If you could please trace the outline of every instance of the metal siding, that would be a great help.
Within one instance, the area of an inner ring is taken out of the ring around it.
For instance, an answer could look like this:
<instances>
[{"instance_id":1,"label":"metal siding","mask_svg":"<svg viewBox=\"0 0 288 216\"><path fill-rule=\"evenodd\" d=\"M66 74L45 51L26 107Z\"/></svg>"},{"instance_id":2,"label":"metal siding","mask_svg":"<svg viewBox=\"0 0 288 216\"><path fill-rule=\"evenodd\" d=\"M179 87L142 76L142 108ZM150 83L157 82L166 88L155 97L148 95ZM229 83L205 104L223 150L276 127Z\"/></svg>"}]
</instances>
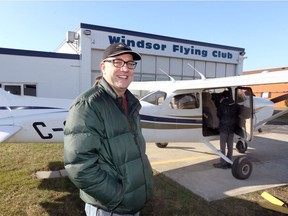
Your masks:
<instances>
[{"instance_id":1,"label":"metal siding","mask_svg":"<svg viewBox=\"0 0 288 216\"><path fill-rule=\"evenodd\" d=\"M232 64L226 64L226 76L236 76L237 75L236 72L236 66Z\"/></svg>"},{"instance_id":2,"label":"metal siding","mask_svg":"<svg viewBox=\"0 0 288 216\"><path fill-rule=\"evenodd\" d=\"M195 61L195 66L194 66L196 70L203 74L205 77L206 75L206 62L202 61ZM195 76L195 78L198 79L200 78L200 76L196 71Z\"/></svg>"},{"instance_id":3,"label":"metal siding","mask_svg":"<svg viewBox=\"0 0 288 216\"><path fill-rule=\"evenodd\" d=\"M170 61L170 74L171 76L175 75L178 76L182 76L182 72L183 64L182 59L176 58L171 58Z\"/></svg>"},{"instance_id":4,"label":"metal siding","mask_svg":"<svg viewBox=\"0 0 288 216\"><path fill-rule=\"evenodd\" d=\"M164 75L164 73L160 71L162 70L168 74L170 73L169 60L169 58L165 57L161 57L159 56L155 58L157 59L156 63L156 74L159 75Z\"/></svg>"},{"instance_id":5,"label":"metal siding","mask_svg":"<svg viewBox=\"0 0 288 216\"><path fill-rule=\"evenodd\" d=\"M156 73L155 69L156 71L156 56L154 56L142 55L142 63L141 72L144 73L150 74L154 74Z\"/></svg>"},{"instance_id":6,"label":"metal siding","mask_svg":"<svg viewBox=\"0 0 288 216\"><path fill-rule=\"evenodd\" d=\"M204 77L209 78L215 78L216 76L216 63L214 62L206 62L206 73L205 71L206 76Z\"/></svg>"},{"instance_id":7,"label":"metal siding","mask_svg":"<svg viewBox=\"0 0 288 216\"><path fill-rule=\"evenodd\" d=\"M216 73L217 77L225 77L226 72L226 68L224 63L216 63Z\"/></svg>"},{"instance_id":8,"label":"metal siding","mask_svg":"<svg viewBox=\"0 0 288 216\"><path fill-rule=\"evenodd\" d=\"M189 60L185 59L183 61L183 76L190 76L194 78L195 78L195 70L192 68L193 66L194 68L195 66L195 60L191 60L193 59ZM188 66L190 65L189 64L192 66L192 67Z\"/></svg>"}]
</instances>

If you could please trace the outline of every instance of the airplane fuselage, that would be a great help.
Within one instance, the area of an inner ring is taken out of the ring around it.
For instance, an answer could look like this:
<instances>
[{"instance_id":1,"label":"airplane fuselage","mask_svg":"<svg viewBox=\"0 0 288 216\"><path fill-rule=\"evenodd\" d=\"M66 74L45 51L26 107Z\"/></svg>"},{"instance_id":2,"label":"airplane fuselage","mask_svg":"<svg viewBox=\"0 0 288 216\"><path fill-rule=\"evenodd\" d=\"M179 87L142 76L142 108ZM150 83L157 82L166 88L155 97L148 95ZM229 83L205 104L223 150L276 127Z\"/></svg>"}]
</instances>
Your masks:
<instances>
[{"instance_id":1,"label":"airplane fuselage","mask_svg":"<svg viewBox=\"0 0 288 216\"><path fill-rule=\"evenodd\" d=\"M142 127L144 136L147 142L201 142L204 140L213 140L218 138L218 134L216 129L210 133L206 133L204 129L205 123L204 115L203 90L193 91L189 90L171 94L164 92L156 93L157 102L152 102L148 100L140 100L142 107L140 111ZM65 122L69 107L73 100L40 98L34 97L22 97L9 94L1 89L0 112L0 135L1 142L23 143L28 142L63 142L63 134ZM264 119L273 114L273 103L261 98L254 98L254 121L259 121ZM187 107L177 107L175 104L182 100L189 106ZM188 103L191 98L196 101L189 105ZM179 100L179 96L186 96L183 98ZM247 105L243 104L244 108Z\"/></svg>"}]
</instances>

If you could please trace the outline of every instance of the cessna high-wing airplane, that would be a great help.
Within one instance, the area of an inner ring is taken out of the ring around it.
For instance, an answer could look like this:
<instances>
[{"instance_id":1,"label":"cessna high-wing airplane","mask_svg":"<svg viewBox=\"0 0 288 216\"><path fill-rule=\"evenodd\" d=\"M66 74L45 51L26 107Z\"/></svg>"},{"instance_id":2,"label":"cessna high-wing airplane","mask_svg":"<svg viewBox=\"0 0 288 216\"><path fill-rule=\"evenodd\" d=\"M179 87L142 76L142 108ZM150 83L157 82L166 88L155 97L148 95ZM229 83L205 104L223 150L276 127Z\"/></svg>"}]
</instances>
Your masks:
<instances>
[{"instance_id":1,"label":"cessna high-wing airplane","mask_svg":"<svg viewBox=\"0 0 288 216\"><path fill-rule=\"evenodd\" d=\"M247 179L251 175L252 169L252 164L245 155L232 161L224 155L214 146L209 141L219 139L219 134L217 129L218 123L216 112L220 100L219 96L223 90L228 90L240 108L239 123L235 138L237 151L244 153L247 149L248 143L252 141L253 135L253 130L259 130L263 124L288 112L287 109L280 113L273 115L274 107L274 103L282 99L287 99L287 97L283 97L270 100L254 97L251 89L245 86L262 84L283 83L288 83L288 71L281 71L241 76L207 79L202 75L200 80L174 81L132 82L129 88L135 93L135 90L146 90L151 92L139 100L143 106L140 112L144 137L147 142L155 142L158 147L163 148L167 146L169 142L201 142L208 146L210 149L232 165L232 173L235 178L240 179ZM49 142L63 142L63 131L68 110L72 100L42 98L25 96L17 96L9 93L0 88L0 142L19 143L32 142L36 143Z\"/></svg>"}]
</instances>

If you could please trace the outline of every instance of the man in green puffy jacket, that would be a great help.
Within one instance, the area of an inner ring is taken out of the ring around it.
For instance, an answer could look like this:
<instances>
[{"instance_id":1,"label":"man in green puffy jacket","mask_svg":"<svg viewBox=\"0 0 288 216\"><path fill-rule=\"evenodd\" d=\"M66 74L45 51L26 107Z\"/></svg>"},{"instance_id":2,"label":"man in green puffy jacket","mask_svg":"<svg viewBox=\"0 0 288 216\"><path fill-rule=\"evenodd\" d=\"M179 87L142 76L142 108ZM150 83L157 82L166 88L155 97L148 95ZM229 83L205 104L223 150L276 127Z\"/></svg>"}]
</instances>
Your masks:
<instances>
[{"instance_id":1,"label":"man in green puffy jacket","mask_svg":"<svg viewBox=\"0 0 288 216\"><path fill-rule=\"evenodd\" d=\"M144 138L141 131L139 111L141 107L139 102L127 88L133 79L134 71L138 60L141 60L141 56L123 43L113 43L105 51L100 66L103 76L93 87L77 97L70 108L65 127L64 134L64 160L65 168L71 181L80 189L80 197L86 203L85 208L87 216L104 215L139 215L139 212L152 197L152 190L153 176L152 169L146 154L146 146Z\"/></svg>"}]
</instances>

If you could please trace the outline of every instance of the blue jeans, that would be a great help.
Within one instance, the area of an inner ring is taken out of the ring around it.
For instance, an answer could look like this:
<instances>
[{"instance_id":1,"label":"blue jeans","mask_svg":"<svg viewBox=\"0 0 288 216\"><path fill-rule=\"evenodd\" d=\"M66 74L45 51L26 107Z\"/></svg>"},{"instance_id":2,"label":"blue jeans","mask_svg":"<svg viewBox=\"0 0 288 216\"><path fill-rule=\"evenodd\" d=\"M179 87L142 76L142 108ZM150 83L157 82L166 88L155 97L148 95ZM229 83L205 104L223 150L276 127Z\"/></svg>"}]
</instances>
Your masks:
<instances>
[{"instance_id":1,"label":"blue jeans","mask_svg":"<svg viewBox=\"0 0 288 216\"><path fill-rule=\"evenodd\" d=\"M108 212L98 208L97 207L87 203L85 205L85 211L87 216L138 216L141 214L138 212L134 214L125 214L121 215L114 213Z\"/></svg>"}]
</instances>

